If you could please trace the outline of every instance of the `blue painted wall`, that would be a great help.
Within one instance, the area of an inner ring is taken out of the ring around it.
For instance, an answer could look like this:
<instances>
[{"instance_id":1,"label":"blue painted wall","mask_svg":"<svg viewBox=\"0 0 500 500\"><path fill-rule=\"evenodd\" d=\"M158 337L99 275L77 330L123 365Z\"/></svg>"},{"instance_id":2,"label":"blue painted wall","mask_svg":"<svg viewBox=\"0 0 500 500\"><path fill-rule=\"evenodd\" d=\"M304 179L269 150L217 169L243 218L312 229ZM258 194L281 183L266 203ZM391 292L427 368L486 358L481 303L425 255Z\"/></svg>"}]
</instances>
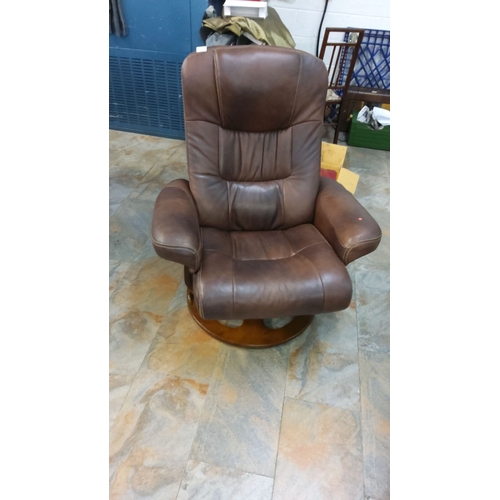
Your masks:
<instances>
[{"instance_id":1,"label":"blue painted wall","mask_svg":"<svg viewBox=\"0 0 500 500\"><path fill-rule=\"evenodd\" d=\"M180 67L185 57L200 45L204 45L199 35L204 12L208 5L208 0L121 0L124 19L129 32L124 38L109 34L110 76L110 128L175 138L184 138L184 131L182 97L180 87Z\"/></svg>"}]
</instances>

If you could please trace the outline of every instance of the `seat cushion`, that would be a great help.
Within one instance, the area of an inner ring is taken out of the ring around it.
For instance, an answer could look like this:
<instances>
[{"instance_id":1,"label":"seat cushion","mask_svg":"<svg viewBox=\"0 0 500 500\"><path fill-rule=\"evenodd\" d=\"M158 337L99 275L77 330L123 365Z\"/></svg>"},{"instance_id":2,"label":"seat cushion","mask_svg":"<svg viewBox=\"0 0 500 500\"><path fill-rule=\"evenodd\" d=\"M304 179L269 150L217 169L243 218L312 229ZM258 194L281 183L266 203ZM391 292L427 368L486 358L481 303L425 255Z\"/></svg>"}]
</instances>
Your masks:
<instances>
[{"instance_id":1,"label":"seat cushion","mask_svg":"<svg viewBox=\"0 0 500 500\"><path fill-rule=\"evenodd\" d=\"M342 310L349 306L352 294L352 284L345 266L318 230L312 224L304 224L290 229L271 231L238 231L228 232L213 228L202 228L202 262L199 270L194 276L194 296L200 315L205 319L250 319L305 315Z\"/></svg>"}]
</instances>

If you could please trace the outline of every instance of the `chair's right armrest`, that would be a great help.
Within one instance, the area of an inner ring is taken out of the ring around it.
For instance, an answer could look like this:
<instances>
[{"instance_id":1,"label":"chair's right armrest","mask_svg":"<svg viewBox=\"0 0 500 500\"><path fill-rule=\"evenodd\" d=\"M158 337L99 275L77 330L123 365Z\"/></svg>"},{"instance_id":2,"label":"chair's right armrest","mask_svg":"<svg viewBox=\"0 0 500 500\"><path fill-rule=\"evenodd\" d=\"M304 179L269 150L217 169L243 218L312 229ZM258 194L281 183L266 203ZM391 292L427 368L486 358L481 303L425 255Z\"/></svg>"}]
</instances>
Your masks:
<instances>
[{"instance_id":1,"label":"chair's right armrest","mask_svg":"<svg viewBox=\"0 0 500 500\"><path fill-rule=\"evenodd\" d=\"M176 262L188 267L191 272L196 272L200 266L201 258L201 243L198 213L195 201L191 193L188 180L183 179L176 179L168 184L160 193L156 201L153 214L152 233L153 245L156 252L162 258Z\"/></svg>"},{"instance_id":2,"label":"chair's right armrest","mask_svg":"<svg viewBox=\"0 0 500 500\"><path fill-rule=\"evenodd\" d=\"M373 218L361 205L350 192L335 180L325 177L321 177L315 212L314 225L322 234L346 266L357 259L374 251L380 243L382 234L379 225Z\"/></svg>"}]
</instances>

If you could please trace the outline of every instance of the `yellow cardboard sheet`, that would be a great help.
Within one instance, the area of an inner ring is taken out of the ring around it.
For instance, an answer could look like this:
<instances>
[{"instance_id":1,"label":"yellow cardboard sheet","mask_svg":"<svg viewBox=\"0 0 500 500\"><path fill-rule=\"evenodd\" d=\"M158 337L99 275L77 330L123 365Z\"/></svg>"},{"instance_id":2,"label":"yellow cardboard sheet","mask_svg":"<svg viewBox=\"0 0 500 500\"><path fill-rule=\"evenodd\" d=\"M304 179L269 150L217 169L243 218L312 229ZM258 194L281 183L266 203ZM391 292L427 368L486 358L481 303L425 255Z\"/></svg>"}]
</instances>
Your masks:
<instances>
[{"instance_id":1,"label":"yellow cardboard sheet","mask_svg":"<svg viewBox=\"0 0 500 500\"><path fill-rule=\"evenodd\" d=\"M343 167L348 147L335 144L322 142L321 163L322 175L333 178L342 185L350 192L354 195L359 179L359 175Z\"/></svg>"}]
</instances>

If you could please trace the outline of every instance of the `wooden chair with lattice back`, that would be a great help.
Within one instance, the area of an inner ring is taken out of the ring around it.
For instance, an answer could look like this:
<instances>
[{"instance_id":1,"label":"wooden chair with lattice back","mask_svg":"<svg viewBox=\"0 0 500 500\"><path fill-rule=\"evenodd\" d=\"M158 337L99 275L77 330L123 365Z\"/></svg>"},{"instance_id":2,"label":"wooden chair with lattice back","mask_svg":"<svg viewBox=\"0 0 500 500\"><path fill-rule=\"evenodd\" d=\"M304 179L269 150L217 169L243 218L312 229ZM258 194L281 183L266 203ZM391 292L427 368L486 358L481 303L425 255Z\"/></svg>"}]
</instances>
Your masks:
<instances>
[{"instance_id":1,"label":"wooden chair with lattice back","mask_svg":"<svg viewBox=\"0 0 500 500\"><path fill-rule=\"evenodd\" d=\"M364 35L364 29L352 28L327 28L326 27L319 57L326 65L328 72L328 88L326 98L326 107L330 112L332 108L338 109L337 118L340 114L339 112L343 98L346 95L351 82L354 68L358 55L360 46ZM337 119L333 143L337 143L340 129Z\"/></svg>"}]
</instances>

